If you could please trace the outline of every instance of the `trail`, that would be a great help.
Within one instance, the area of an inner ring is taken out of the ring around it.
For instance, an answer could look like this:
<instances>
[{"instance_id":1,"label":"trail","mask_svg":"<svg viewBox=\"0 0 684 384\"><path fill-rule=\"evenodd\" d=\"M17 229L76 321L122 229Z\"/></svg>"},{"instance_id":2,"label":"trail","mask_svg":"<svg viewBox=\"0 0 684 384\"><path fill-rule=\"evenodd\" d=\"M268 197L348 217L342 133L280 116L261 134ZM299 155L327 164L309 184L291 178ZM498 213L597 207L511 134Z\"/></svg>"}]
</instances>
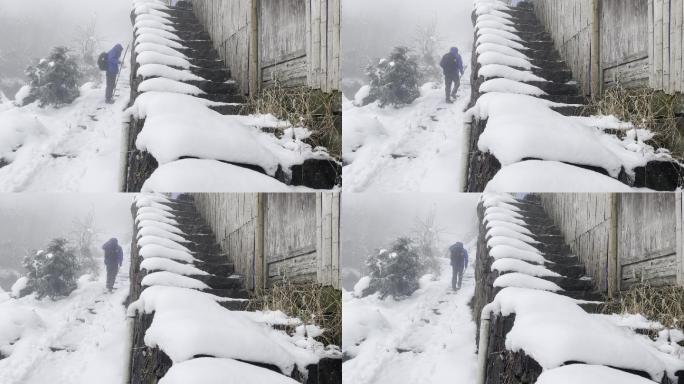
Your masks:
<instances>
[{"instance_id":1,"label":"trail","mask_svg":"<svg viewBox=\"0 0 684 384\"><path fill-rule=\"evenodd\" d=\"M124 68L119 79L116 95L115 103L110 105L104 102L104 81L99 87L89 83L81 87L81 96L71 104L57 109L52 107L39 108L36 103L27 106L0 109L0 113L19 113L34 118L44 126L42 134L31 137L16 152L15 160L0 170L0 192L117 192L120 157L119 149L120 145L122 112L128 102L130 90L128 68Z\"/></svg>"},{"instance_id":2,"label":"trail","mask_svg":"<svg viewBox=\"0 0 684 384\"><path fill-rule=\"evenodd\" d=\"M462 171L461 157L463 134L463 116L470 94L470 85L462 84L458 93L458 98L454 104L447 104L444 99L444 84L434 85L430 82L421 88L421 96L411 105L397 109L391 107L379 108L376 103L362 107L356 107L345 101L344 112L344 139L360 143L352 148L347 148L344 155L345 165L343 169L344 190L350 192L448 192L459 191ZM376 132L369 132L367 126L369 121L380 126ZM467 72L462 79L469 78Z\"/></svg>"},{"instance_id":3,"label":"trail","mask_svg":"<svg viewBox=\"0 0 684 384\"><path fill-rule=\"evenodd\" d=\"M357 356L343 364L343 384L367 384L470 383L475 381L475 326L468 303L474 292L473 268L466 270L462 289L455 294L451 289L451 268L444 258L442 274L436 282L424 277L421 281L421 287L411 298L401 301L391 299L379 300L375 296L358 299L351 298L345 293L343 309L350 323L357 322L356 328L368 327L367 332L351 329L350 336L345 336L344 351ZM348 345L347 341L360 337L358 346ZM345 333L348 324L345 319Z\"/></svg>"},{"instance_id":4,"label":"trail","mask_svg":"<svg viewBox=\"0 0 684 384\"><path fill-rule=\"evenodd\" d=\"M128 266L125 262L117 277L116 290L111 294L106 292L104 269L96 281L79 280L79 288L68 297L54 302L47 297L40 301L35 299L33 295L0 304L0 310L10 310L14 307L21 307L33 310L42 320L43 326L27 330L23 337L15 343L13 353L7 358L0 361L0 384L87 384L91 383L116 384L123 382L128 357L127 344L128 335L124 303L128 293Z\"/></svg>"}]
</instances>

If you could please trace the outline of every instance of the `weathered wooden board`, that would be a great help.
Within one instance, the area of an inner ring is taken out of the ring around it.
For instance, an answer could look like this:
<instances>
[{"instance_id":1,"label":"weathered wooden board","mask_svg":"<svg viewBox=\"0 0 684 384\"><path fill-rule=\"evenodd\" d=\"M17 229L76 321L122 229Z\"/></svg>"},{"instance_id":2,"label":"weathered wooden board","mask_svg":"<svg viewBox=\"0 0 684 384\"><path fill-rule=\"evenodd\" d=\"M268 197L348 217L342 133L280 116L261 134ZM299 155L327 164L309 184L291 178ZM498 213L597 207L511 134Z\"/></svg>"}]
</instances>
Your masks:
<instances>
[{"instance_id":1,"label":"weathered wooden board","mask_svg":"<svg viewBox=\"0 0 684 384\"><path fill-rule=\"evenodd\" d=\"M263 239L264 258L263 262L268 285L285 278L290 281L317 281L325 285L339 286L339 193L308 193L262 194L264 222L262 236L258 235L259 195L255 193L201 193L193 195L201 216L213 230L221 248L227 255L227 260L235 263L236 273L245 276L246 287L254 290L256 281L255 274L263 269L257 266L257 239Z\"/></svg>"},{"instance_id":2,"label":"weathered wooden board","mask_svg":"<svg viewBox=\"0 0 684 384\"><path fill-rule=\"evenodd\" d=\"M221 58L225 60L231 69L234 77L244 94L249 92L249 80L251 13L252 1L257 1L258 17L258 67L261 74L261 86L268 86L277 72L287 85L305 85L328 92L339 90L340 42L340 0L193 0L194 12L212 38ZM293 66L293 60L305 58L305 65L298 61Z\"/></svg>"},{"instance_id":3,"label":"weathered wooden board","mask_svg":"<svg viewBox=\"0 0 684 384\"><path fill-rule=\"evenodd\" d=\"M682 264L676 261L681 252L677 246L678 230L681 226L681 213L677 214L676 194L618 194L617 225L617 264L620 289L628 289L634 282L647 281L653 284L675 284ZM567 242L574 252L587 267L587 274L594 279L598 288L605 291L608 286L608 253L610 237L611 205L610 194L542 194L542 203L548 213L564 235Z\"/></svg>"},{"instance_id":4,"label":"weathered wooden board","mask_svg":"<svg viewBox=\"0 0 684 384\"><path fill-rule=\"evenodd\" d=\"M617 80L625 79L623 85L628 87L648 85L655 89L671 93L682 92L684 88L683 44L684 40L684 0L601 0L600 31L601 68L606 86L613 86ZM591 6L592 0L533 0L536 14L553 37L561 56L568 64L585 94L589 94L591 77Z\"/></svg>"}]
</instances>

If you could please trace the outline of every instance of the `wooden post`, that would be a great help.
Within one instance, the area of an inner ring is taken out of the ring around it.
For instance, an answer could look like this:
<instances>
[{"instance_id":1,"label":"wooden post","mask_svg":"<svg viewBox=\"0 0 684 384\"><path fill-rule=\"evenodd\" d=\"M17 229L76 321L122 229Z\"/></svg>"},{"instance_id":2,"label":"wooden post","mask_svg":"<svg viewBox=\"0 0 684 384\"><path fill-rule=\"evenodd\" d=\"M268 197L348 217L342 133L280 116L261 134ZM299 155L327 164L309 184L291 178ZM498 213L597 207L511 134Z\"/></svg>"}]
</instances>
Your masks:
<instances>
[{"instance_id":1,"label":"wooden post","mask_svg":"<svg viewBox=\"0 0 684 384\"><path fill-rule=\"evenodd\" d=\"M607 264L608 270L608 285L607 289L608 297L613 299L620 290L620 276L618 265L618 220L619 198L619 194L614 193L610 195L610 222L609 233L608 256Z\"/></svg>"},{"instance_id":2,"label":"wooden post","mask_svg":"<svg viewBox=\"0 0 684 384\"><path fill-rule=\"evenodd\" d=\"M260 84L259 73L259 49L258 45L259 37L259 27L258 23L259 5L259 0L251 0L250 22L249 45L249 94L254 97L258 92Z\"/></svg>"},{"instance_id":3,"label":"wooden post","mask_svg":"<svg viewBox=\"0 0 684 384\"><path fill-rule=\"evenodd\" d=\"M682 202L682 194L677 192L676 197L676 243L677 265L677 284L684 287L684 221L683 223L684 217L683 210L684 208Z\"/></svg>"},{"instance_id":4,"label":"wooden post","mask_svg":"<svg viewBox=\"0 0 684 384\"><path fill-rule=\"evenodd\" d=\"M263 193L257 193L256 196L257 213L256 211L255 242L255 290L258 295L267 286L267 268L266 268L264 244L265 236L265 213L266 195Z\"/></svg>"},{"instance_id":5,"label":"wooden post","mask_svg":"<svg viewBox=\"0 0 684 384\"><path fill-rule=\"evenodd\" d=\"M591 96L594 98L600 98L602 93L602 81L603 83L601 56L601 0L592 0L592 23L591 46Z\"/></svg>"}]
</instances>

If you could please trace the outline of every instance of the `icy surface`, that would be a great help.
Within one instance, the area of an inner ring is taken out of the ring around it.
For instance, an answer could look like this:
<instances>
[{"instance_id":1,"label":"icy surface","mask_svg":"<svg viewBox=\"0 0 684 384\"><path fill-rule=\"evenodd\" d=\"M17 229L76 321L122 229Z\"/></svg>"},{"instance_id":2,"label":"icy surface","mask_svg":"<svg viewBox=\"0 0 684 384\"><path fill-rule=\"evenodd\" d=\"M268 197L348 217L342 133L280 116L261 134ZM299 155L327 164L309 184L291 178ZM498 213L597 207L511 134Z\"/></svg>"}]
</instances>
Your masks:
<instances>
[{"instance_id":1,"label":"icy surface","mask_svg":"<svg viewBox=\"0 0 684 384\"><path fill-rule=\"evenodd\" d=\"M198 358L179 363L172 366L166 374L159 382L159 384L189 384L193 383L212 384L297 384L298 382L275 372L249 364L230 359L212 358Z\"/></svg>"}]
</instances>

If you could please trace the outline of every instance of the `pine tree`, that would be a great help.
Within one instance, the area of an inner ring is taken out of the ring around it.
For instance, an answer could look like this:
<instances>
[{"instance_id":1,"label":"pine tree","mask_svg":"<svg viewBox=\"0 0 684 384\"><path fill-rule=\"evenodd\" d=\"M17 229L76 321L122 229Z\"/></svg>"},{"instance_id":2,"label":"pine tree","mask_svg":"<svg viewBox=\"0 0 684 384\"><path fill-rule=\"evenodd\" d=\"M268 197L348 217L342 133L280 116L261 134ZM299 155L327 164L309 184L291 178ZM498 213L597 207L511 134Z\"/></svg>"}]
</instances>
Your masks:
<instances>
[{"instance_id":1,"label":"pine tree","mask_svg":"<svg viewBox=\"0 0 684 384\"><path fill-rule=\"evenodd\" d=\"M29 280L27 288L36 292L38 300L48 295L53 300L59 297L68 295L77 288L76 281L76 276L78 268L74 249L70 247L66 239L60 238L52 240L46 250L42 250L28 255L24 260L24 266L27 270L27 276Z\"/></svg>"},{"instance_id":2,"label":"pine tree","mask_svg":"<svg viewBox=\"0 0 684 384\"><path fill-rule=\"evenodd\" d=\"M82 75L77 62L74 58L70 56L68 48L59 46L53 48L48 58L41 59L36 66L29 66L26 70L26 74L30 80L31 90L28 97L24 100L24 104L39 100L41 108L47 105L53 105L57 107L72 103L80 94L78 85Z\"/></svg>"},{"instance_id":3,"label":"pine tree","mask_svg":"<svg viewBox=\"0 0 684 384\"><path fill-rule=\"evenodd\" d=\"M420 96L420 92L418 83L420 79L417 60L410 52L409 48L400 46L394 48L389 57L384 59L380 60L378 64L368 66L366 72L370 80L371 91L368 100L378 100L380 108L389 105L399 107L410 104Z\"/></svg>"},{"instance_id":4,"label":"pine tree","mask_svg":"<svg viewBox=\"0 0 684 384\"><path fill-rule=\"evenodd\" d=\"M366 263L371 281L368 288L364 294L373 292L378 292L383 299L388 296L392 296L396 299L400 299L409 296L419 288L419 279L422 275L423 269L420 258L414 243L410 238L398 238L389 250L384 249L367 259Z\"/></svg>"}]
</instances>

